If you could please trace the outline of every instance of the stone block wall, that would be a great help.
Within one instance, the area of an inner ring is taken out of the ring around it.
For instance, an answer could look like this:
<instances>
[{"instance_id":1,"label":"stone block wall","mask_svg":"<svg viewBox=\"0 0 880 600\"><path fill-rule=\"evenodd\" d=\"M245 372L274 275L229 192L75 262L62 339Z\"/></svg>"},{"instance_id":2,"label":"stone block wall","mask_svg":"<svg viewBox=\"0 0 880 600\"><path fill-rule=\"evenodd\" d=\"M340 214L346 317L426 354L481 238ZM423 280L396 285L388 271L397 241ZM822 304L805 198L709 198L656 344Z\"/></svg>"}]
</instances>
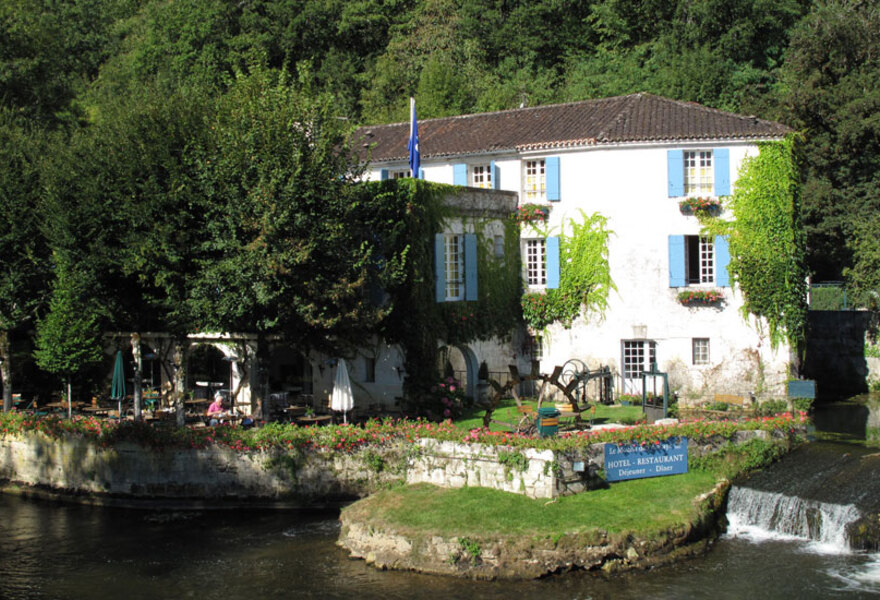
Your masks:
<instances>
[{"instance_id":1,"label":"stone block wall","mask_svg":"<svg viewBox=\"0 0 880 600\"><path fill-rule=\"evenodd\" d=\"M81 438L50 439L40 434L0 437L0 479L20 485L33 486L74 494L138 499L177 500L268 501L301 506L362 497L389 483L402 480L406 462L406 446L376 447L349 454L300 450L238 452L222 447L199 449L149 450L134 444L123 443L111 448L103 448L92 442Z\"/></svg>"},{"instance_id":2,"label":"stone block wall","mask_svg":"<svg viewBox=\"0 0 880 600\"><path fill-rule=\"evenodd\" d=\"M419 442L421 454L410 461L406 479L407 483L427 482L439 487L458 488L467 486L490 488L525 495L532 498L552 498L579 493L605 485L599 473L604 467L604 443L597 443L580 450L565 451L537 450L475 444L461 444L422 438ZM720 438L700 443L688 442L689 456L701 456L717 450L729 442L741 444L753 439L770 440L773 436L769 431L739 431L730 439Z\"/></svg>"}]
</instances>

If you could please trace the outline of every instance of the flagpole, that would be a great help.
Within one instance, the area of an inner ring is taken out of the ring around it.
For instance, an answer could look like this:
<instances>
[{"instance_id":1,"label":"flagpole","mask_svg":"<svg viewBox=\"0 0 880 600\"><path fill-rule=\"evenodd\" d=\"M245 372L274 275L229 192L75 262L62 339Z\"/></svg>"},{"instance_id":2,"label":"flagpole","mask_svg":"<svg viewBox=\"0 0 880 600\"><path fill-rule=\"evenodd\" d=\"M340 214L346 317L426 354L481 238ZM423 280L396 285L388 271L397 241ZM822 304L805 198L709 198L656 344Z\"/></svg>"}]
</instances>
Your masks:
<instances>
[{"instance_id":1,"label":"flagpole","mask_svg":"<svg viewBox=\"0 0 880 600\"><path fill-rule=\"evenodd\" d=\"M410 97L410 128L408 145L409 155L409 163L412 178L420 179L420 155L417 123L415 103L414 97Z\"/></svg>"}]
</instances>

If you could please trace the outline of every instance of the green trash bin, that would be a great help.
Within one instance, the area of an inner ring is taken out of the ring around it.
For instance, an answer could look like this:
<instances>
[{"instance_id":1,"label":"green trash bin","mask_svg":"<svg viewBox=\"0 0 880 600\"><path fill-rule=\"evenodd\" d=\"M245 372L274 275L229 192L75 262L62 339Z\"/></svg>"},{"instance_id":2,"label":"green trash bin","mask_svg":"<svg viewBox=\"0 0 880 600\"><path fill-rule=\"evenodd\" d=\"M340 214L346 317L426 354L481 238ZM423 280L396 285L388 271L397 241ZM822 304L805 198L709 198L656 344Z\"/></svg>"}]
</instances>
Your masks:
<instances>
[{"instance_id":1,"label":"green trash bin","mask_svg":"<svg viewBox=\"0 0 880 600\"><path fill-rule=\"evenodd\" d=\"M538 408L537 429L540 437L548 437L557 435L558 431L558 418L561 413L555 407L549 408Z\"/></svg>"}]
</instances>

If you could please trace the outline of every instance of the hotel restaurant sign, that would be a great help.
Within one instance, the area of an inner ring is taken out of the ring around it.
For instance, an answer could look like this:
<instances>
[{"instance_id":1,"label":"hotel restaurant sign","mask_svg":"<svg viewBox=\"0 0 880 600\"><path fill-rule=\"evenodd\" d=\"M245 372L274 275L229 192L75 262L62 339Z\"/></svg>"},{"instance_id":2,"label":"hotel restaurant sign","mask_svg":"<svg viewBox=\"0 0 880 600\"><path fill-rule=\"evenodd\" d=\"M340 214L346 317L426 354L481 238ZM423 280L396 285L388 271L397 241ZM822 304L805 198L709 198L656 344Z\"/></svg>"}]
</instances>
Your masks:
<instances>
[{"instance_id":1,"label":"hotel restaurant sign","mask_svg":"<svg viewBox=\"0 0 880 600\"><path fill-rule=\"evenodd\" d=\"M686 473L688 468L687 438L682 437L645 445L606 443L604 447L604 453L606 480L610 482L634 479Z\"/></svg>"}]
</instances>

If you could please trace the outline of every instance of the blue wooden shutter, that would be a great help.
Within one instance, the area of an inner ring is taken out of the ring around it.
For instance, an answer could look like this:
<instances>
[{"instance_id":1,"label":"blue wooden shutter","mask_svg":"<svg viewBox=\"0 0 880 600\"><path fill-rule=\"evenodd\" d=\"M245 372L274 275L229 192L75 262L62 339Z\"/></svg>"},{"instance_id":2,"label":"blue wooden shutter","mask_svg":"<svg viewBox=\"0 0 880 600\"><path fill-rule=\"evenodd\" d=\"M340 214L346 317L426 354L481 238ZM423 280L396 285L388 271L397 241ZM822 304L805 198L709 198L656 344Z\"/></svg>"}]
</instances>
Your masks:
<instances>
[{"instance_id":1,"label":"blue wooden shutter","mask_svg":"<svg viewBox=\"0 0 880 600\"><path fill-rule=\"evenodd\" d=\"M477 236L474 234L464 234L465 284L465 301L478 301L477 247Z\"/></svg>"},{"instance_id":2,"label":"blue wooden shutter","mask_svg":"<svg viewBox=\"0 0 880 600\"><path fill-rule=\"evenodd\" d=\"M684 196L684 167L683 150L670 150L667 152L668 182L668 197L679 197Z\"/></svg>"},{"instance_id":3,"label":"blue wooden shutter","mask_svg":"<svg viewBox=\"0 0 880 600\"><path fill-rule=\"evenodd\" d=\"M714 150L713 154L714 166L715 196L725 196L730 195L730 176L729 149L724 148Z\"/></svg>"},{"instance_id":4,"label":"blue wooden shutter","mask_svg":"<svg viewBox=\"0 0 880 600\"><path fill-rule=\"evenodd\" d=\"M386 169L380 169L379 174L380 180L383 181L388 180L388 170Z\"/></svg>"},{"instance_id":5,"label":"blue wooden shutter","mask_svg":"<svg viewBox=\"0 0 880 600\"><path fill-rule=\"evenodd\" d=\"M435 290L437 302L445 302L446 298L446 290L445 269L446 265L445 254L445 234L439 233L435 235Z\"/></svg>"},{"instance_id":6,"label":"blue wooden shutter","mask_svg":"<svg viewBox=\"0 0 880 600\"><path fill-rule=\"evenodd\" d=\"M558 236L547 237L545 243L546 277L546 289L555 289L559 288L560 280L560 241Z\"/></svg>"},{"instance_id":7,"label":"blue wooden shutter","mask_svg":"<svg viewBox=\"0 0 880 600\"><path fill-rule=\"evenodd\" d=\"M720 287L730 287L730 278L728 270L728 266L730 261L729 244L728 239L724 236L716 236L714 240L715 267L716 285Z\"/></svg>"},{"instance_id":8,"label":"blue wooden shutter","mask_svg":"<svg viewBox=\"0 0 880 600\"><path fill-rule=\"evenodd\" d=\"M670 235L668 239L669 267L669 287L683 287L687 285L685 267L685 236L681 235Z\"/></svg>"},{"instance_id":9,"label":"blue wooden shutter","mask_svg":"<svg viewBox=\"0 0 880 600\"><path fill-rule=\"evenodd\" d=\"M548 201L560 201L561 197L560 172L560 161L559 157L546 157L545 162L546 196Z\"/></svg>"},{"instance_id":10,"label":"blue wooden shutter","mask_svg":"<svg viewBox=\"0 0 880 600\"><path fill-rule=\"evenodd\" d=\"M425 173L423 168L420 168L418 171L418 179L423 180L425 180Z\"/></svg>"},{"instance_id":11,"label":"blue wooden shutter","mask_svg":"<svg viewBox=\"0 0 880 600\"><path fill-rule=\"evenodd\" d=\"M502 188L500 188L500 176L499 169L495 162L496 161L490 161L490 169L492 184L492 189L498 190Z\"/></svg>"},{"instance_id":12,"label":"blue wooden shutter","mask_svg":"<svg viewBox=\"0 0 880 600\"><path fill-rule=\"evenodd\" d=\"M468 186L468 172L467 165L459 163L453 165L453 185Z\"/></svg>"}]
</instances>

